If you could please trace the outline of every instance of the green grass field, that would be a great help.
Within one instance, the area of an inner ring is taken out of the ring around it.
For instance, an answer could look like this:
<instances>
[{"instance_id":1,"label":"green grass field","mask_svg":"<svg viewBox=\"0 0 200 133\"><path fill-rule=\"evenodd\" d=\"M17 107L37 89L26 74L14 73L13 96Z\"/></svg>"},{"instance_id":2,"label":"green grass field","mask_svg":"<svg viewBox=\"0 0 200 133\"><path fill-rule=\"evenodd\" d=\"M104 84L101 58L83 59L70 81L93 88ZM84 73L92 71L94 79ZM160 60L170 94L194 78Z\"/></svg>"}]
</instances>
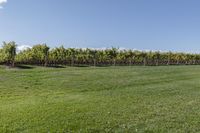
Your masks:
<instances>
[{"instance_id":1,"label":"green grass field","mask_svg":"<svg viewBox=\"0 0 200 133\"><path fill-rule=\"evenodd\" d=\"M53 132L142 132L195 132L200 131L200 66L161 66L159 67L99 67L95 68L91 67L80 67L74 68L70 67L64 68L46 68L38 67L31 69L8 69L0 68L0 132Z\"/></svg>"}]
</instances>

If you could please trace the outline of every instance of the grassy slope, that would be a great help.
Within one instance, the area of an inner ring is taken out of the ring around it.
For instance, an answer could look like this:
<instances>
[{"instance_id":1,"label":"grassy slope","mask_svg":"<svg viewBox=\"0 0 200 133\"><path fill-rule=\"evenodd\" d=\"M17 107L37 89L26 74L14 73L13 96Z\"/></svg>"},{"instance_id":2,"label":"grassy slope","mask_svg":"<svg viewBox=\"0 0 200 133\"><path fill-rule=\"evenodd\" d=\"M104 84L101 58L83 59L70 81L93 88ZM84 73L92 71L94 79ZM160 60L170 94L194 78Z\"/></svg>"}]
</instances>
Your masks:
<instances>
[{"instance_id":1,"label":"grassy slope","mask_svg":"<svg viewBox=\"0 0 200 133\"><path fill-rule=\"evenodd\" d=\"M0 68L0 132L45 132L49 131L53 132L58 131L62 132L66 131L97 132L95 131L113 132L111 131L120 132L129 131L142 132L147 131L160 132L171 131L169 132L200 131L200 70L200 66L165 66L163 67L118 67L96 68L67 68L63 69L39 68L23 70L7 70Z\"/></svg>"}]
</instances>

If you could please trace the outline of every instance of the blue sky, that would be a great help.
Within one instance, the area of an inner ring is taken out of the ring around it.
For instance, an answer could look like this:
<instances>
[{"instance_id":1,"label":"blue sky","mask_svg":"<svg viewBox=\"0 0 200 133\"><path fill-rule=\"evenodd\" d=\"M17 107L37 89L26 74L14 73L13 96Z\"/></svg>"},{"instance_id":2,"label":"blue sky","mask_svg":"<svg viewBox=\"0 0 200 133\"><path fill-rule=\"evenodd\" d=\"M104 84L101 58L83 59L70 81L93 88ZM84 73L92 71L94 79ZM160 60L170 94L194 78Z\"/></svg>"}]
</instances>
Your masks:
<instances>
[{"instance_id":1,"label":"blue sky","mask_svg":"<svg viewBox=\"0 0 200 133\"><path fill-rule=\"evenodd\" d=\"M5 41L15 41L20 45L33 45L39 43L46 43L52 47L60 46L62 44L66 47L90 47L94 48L111 47L118 47L145 50L150 50L179 51L200 52L200 7L199 9L200 1L198 0L7 0L7 2L2 5L4 7L0 9L0 42ZM0 0L0 2L6 0Z\"/></svg>"}]
</instances>

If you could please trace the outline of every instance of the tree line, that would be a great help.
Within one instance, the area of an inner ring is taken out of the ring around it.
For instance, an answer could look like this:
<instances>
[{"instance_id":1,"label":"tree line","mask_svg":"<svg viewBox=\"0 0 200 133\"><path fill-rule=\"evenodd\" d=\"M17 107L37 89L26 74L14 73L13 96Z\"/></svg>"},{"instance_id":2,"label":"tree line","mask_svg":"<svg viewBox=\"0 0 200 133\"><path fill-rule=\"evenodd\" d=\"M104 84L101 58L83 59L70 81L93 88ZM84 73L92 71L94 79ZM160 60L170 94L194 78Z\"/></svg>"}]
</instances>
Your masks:
<instances>
[{"instance_id":1,"label":"tree line","mask_svg":"<svg viewBox=\"0 0 200 133\"><path fill-rule=\"evenodd\" d=\"M102 50L94 49L69 48L65 48L62 46L55 48L51 49L45 44L41 44L35 45L31 48L21 51L18 53L15 51L17 46L15 42L3 42L2 48L0 50L0 64L3 64L14 67L16 63L17 64L39 65L46 66L54 66L61 65L78 66L83 65L92 66L123 65L141 65L145 66L148 65L152 66L165 65L196 65L200 64L200 54L185 53L177 52L169 52L151 51L145 52L147 51L130 50L132 49L126 50L120 50L117 48L111 48Z\"/></svg>"}]
</instances>

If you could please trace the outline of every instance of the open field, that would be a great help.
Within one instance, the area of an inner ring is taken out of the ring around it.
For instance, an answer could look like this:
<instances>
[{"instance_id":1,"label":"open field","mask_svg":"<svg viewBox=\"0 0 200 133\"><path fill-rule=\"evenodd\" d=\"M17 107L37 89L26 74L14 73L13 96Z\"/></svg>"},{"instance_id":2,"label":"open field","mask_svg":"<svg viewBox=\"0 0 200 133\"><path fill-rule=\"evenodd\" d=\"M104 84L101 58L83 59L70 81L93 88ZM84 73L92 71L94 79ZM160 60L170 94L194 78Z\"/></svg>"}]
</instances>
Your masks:
<instances>
[{"instance_id":1,"label":"open field","mask_svg":"<svg viewBox=\"0 0 200 133\"><path fill-rule=\"evenodd\" d=\"M80 132L169 132L196 132L200 130L200 66L162 66L158 67L99 67L95 68L91 67L87 67L47 68L38 67L31 69L8 69L0 68L0 132L65 132L69 131Z\"/></svg>"}]
</instances>

